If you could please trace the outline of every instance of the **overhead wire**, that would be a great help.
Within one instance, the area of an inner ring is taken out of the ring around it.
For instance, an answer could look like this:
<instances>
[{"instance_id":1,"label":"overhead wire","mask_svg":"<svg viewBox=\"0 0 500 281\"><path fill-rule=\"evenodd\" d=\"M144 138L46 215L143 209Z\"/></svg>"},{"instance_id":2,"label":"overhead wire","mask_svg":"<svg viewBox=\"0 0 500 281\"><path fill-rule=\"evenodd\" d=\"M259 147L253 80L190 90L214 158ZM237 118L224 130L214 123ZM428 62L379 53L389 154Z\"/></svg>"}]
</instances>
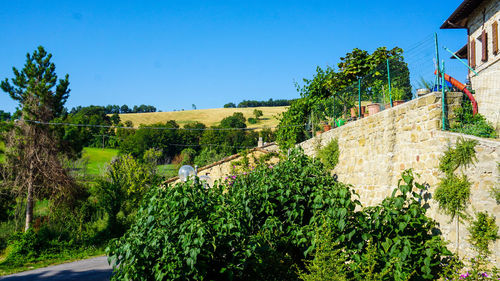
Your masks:
<instances>
[{"instance_id":1,"label":"overhead wire","mask_svg":"<svg viewBox=\"0 0 500 281\"><path fill-rule=\"evenodd\" d=\"M175 130L198 131L230 131L239 130L248 131L262 129L273 129L291 127L301 127L306 126L306 124L296 125L277 126L267 127L266 126L262 127L240 128L198 128L164 127L151 127L147 126L141 127L131 127L108 125L81 124L76 123L56 122L48 122L33 120L29 120L25 119L21 121L37 124L56 126L63 126L86 127L102 128L117 129L123 129L138 130L142 129L159 130Z\"/></svg>"}]
</instances>

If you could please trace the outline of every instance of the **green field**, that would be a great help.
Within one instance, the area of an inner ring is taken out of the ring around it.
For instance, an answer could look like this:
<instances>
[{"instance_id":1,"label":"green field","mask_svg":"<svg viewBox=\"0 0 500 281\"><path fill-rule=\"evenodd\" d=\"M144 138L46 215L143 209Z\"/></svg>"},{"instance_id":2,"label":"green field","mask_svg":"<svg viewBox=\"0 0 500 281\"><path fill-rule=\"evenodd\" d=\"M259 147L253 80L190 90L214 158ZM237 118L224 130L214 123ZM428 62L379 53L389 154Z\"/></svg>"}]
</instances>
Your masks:
<instances>
[{"instance_id":1,"label":"green field","mask_svg":"<svg viewBox=\"0 0 500 281\"><path fill-rule=\"evenodd\" d=\"M88 161L87 167L87 171L88 175L97 176L103 175L104 170L106 166L114 157L118 155L118 150L114 149L104 148L106 149L98 148L94 148L86 147L83 151L82 158Z\"/></svg>"},{"instance_id":2,"label":"green field","mask_svg":"<svg viewBox=\"0 0 500 281\"><path fill-rule=\"evenodd\" d=\"M98 148L93 148L87 147L83 149L82 159L87 160L87 174L91 176L99 176L103 175L104 169L110 162L114 157L118 155L118 150L114 149L104 148L106 149ZM159 165L157 170L159 174L167 178L169 178L177 175L177 170L174 164L166 164L164 165Z\"/></svg>"},{"instance_id":3,"label":"green field","mask_svg":"<svg viewBox=\"0 0 500 281\"><path fill-rule=\"evenodd\" d=\"M169 178L177 176L178 169L174 166L177 166L173 164L166 164L164 165L158 165L157 169L158 173L166 178Z\"/></svg>"}]
</instances>

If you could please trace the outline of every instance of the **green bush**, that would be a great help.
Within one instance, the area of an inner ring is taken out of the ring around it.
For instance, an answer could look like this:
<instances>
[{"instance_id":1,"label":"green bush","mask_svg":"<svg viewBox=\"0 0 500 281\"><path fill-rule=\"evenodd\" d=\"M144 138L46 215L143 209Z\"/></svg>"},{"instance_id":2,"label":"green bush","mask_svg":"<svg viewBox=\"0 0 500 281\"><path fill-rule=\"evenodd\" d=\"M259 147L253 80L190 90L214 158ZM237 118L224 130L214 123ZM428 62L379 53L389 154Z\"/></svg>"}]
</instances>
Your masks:
<instances>
[{"instance_id":1,"label":"green bush","mask_svg":"<svg viewBox=\"0 0 500 281\"><path fill-rule=\"evenodd\" d=\"M339 159L339 155L340 151L339 150L338 139L333 139L325 146L324 147L317 150L317 156L323 164L327 170L333 170L338 163Z\"/></svg>"},{"instance_id":2,"label":"green bush","mask_svg":"<svg viewBox=\"0 0 500 281\"><path fill-rule=\"evenodd\" d=\"M255 118L250 117L249 119L248 117L248 122L251 124L257 124L258 120Z\"/></svg>"},{"instance_id":3,"label":"green bush","mask_svg":"<svg viewBox=\"0 0 500 281\"><path fill-rule=\"evenodd\" d=\"M454 112L457 118L458 123L452 124L451 131L480 137L489 138L497 138L497 133L492 124L486 120L484 116L480 114L473 115L472 106L470 102L465 95L462 101L462 106L457 108Z\"/></svg>"},{"instance_id":4,"label":"green bush","mask_svg":"<svg viewBox=\"0 0 500 281\"><path fill-rule=\"evenodd\" d=\"M122 238L113 241L107 250L110 260L119 264L112 279L156 280L294 280L313 272L313 267L330 266L327 262L314 263L314 259L334 262L339 270L323 268L319 277L344 269L341 264L344 257L349 265L344 274L349 279L384 277L383 280L432 279L439 273L441 256L448 254L440 237L432 234L436 223L425 216L426 205L424 186L415 183L411 171L404 172L402 181L392 195L377 206L358 211L362 206L349 186L336 182L324 169L323 165L310 159L300 152L293 150L288 158L271 167L262 165L246 175L235 176L208 189L196 181L183 183L167 187L152 188L143 202L132 227ZM322 244L314 238L328 230L330 237ZM326 258L316 256L323 250L327 250ZM336 253L344 253L335 259Z\"/></svg>"},{"instance_id":5,"label":"green bush","mask_svg":"<svg viewBox=\"0 0 500 281\"><path fill-rule=\"evenodd\" d=\"M220 160L226 156L226 154L222 152L218 152L217 150L206 147L208 148L203 148L200 152L194 159L194 165L195 163L198 167L202 167L204 166Z\"/></svg>"},{"instance_id":6,"label":"green bush","mask_svg":"<svg viewBox=\"0 0 500 281\"><path fill-rule=\"evenodd\" d=\"M478 212L475 219L471 223L468 229L470 236L469 241L473 246L479 254L485 256L490 254L491 252L489 249L490 244L494 242L500 238L498 234L499 227L496 224L495 216L490 215L486 212Z\"/></svg>"},{"instance_id":7,"label":"green bush","mask_svg":"<svg viewBox=\"0 0 500 281\"><path fill-rule=\"evenodd\" d=\"M113 242L108 250L111 260L115 260L121 265L115 271L114 280L128 279L189 280L297 280L294 265L302 266L307 254L313 250L312 238L315 232L313 225L325 217L337 239L346 242L354 240L355 207L360 205L346 185L335 182L331 176L325 174L323 168L301 153L293 152L288 160L284 160L273 167L259 166L251 173L231 180L231 187L223 183L216 185L210 189L205 189L201 184L194 182L181 183L171 187L151 189L143 204L131 229L120 239Z\"/></svg>"},{"instance_id":8,"label":"green bush","mask_svg":"<svg viewBox=\"0 0 500 281\"><path fill-rule=\"evenodd\" d=\"M107 215L108 221L107 230L111 237L116 237L122 234L132 222L135 214L143 197L151 186L159 184L161 179L156 173L156 163L153 150L146 151L144 161L140 161L134 158L130 155L123 155L113 161L107 169L106 178L99 179L94 189L95 197L98 205L97 207Z\"/></svg>"},{"instance_id":9,"label":"green bush","mask_svg":"<svg viewBox=\"0 0 500 281\"><path fill-rule=\"evenodd\" d=\"M186 148L181 151L181 156L182 160L180 164L181 166L184 165L193 165L196 154L196 152L194 149L190 148Z\"/></svg>"}]
</instances>

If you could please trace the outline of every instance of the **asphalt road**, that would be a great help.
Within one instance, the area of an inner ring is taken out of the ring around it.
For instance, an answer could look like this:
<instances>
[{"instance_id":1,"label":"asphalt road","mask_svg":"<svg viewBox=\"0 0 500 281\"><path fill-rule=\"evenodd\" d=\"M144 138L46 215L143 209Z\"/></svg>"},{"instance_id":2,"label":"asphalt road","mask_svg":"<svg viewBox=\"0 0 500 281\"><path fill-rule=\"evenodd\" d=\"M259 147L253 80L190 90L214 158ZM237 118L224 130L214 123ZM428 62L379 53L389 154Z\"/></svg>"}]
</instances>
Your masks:
<instances>
[{"instance_id":1,"label":"asphalt road","mask_svg":"<svg viewBox=\"0 0 500 281\"><path fill-rule=\"evenodd\" d=\"M49 281L47 280L56 281L69 281L80 280L103 281L110 280L112 270L107 261L107 256L95 258L68 263L27 271L11 275L0 277L0 280L5 281Z\"/></svg>"}]
</instances>

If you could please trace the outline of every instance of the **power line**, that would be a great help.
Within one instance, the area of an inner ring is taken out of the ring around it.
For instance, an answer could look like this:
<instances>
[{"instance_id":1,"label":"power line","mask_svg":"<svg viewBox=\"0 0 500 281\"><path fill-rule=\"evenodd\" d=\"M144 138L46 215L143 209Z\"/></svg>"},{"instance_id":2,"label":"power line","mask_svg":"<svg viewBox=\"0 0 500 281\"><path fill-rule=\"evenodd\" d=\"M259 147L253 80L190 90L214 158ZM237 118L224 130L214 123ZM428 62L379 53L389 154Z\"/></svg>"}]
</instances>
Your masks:
<instances>
[{"instance_id":1,"label":"power line","mask_svg":"<svg viewBox=\"0 0 500 281\"><path fill-rule=\"evenodd\" d=\"M141 129L162 130L175 130L198 131L226 131L239 130L248 131L262 129L271 129L291 127L302 127L306 124L298 125L277 126L271 127L263 127L241 128L190 128L154 127L127 127L108 125L79 124L72 123L56 122L47 122L32 120L23 120L23 121L36 124L48 125L57 126L63 126L86 127L102 128L117 129L126 129L137 130Z\"/></svg>"}]
</instances>

